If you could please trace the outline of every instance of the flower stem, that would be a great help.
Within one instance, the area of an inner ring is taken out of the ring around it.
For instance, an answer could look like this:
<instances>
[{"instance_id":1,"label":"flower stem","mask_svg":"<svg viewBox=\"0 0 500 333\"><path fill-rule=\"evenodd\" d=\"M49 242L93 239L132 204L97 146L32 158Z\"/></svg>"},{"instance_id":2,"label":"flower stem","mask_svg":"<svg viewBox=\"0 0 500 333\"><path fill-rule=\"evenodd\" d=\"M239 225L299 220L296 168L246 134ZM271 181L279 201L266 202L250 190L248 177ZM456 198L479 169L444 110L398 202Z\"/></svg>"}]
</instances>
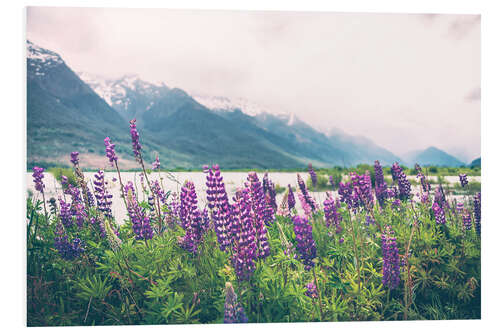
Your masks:
<instances>
[{"instance_id":1,"label":"flower stem","mask_svg":"<svg viewBox=\"0 0 500 333\"><path fill-rule=\"evenodd\" d=\"M318 299L319 315L320 321L324 321L323 320L322 301L320 288L319 287L315 270L315 267L313 267L313 275L316 287L316 289L318 293Z\"/></svg>"}]
</instances>

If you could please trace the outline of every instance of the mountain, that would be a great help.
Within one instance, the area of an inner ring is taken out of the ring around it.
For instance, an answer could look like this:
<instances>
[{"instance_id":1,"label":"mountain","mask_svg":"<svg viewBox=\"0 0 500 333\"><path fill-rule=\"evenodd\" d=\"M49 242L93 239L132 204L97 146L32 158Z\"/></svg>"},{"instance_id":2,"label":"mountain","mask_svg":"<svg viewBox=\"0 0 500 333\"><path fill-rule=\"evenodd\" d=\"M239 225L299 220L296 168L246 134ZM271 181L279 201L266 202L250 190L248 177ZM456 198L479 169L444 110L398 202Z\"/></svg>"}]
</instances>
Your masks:
<instances>
[{"instance_id":1,"label":"mountain","mask_svg":"<svg viewBox=\"0 0 500 333\"><path fill-rule=\"evenodd\" d=\"M27 41L27 152L28 168L34 165L69 164L69 154L73 151L79 151L81 155L81 165L88 167L103 167L107 166L103 141L108 135L116 145L116 151L120 157L120 164L127 169L137 167L130 147L129 125L123 116L113 108L71 70L58 54ZM171 150L166 146L159 143L148 133L141 133L141 140L144 147L144 155L146 160L153 160L155 151L179 160L179 164L183 166L190 166L189 157Z\"/></svg>"},{"instance_id":2,"label":"mountain","mask_svg":"<svg viewBox=\"0 0 500 333\"><path fill-rule=\"evenodd\" d=\"M131 150L127 118L133 115L140 116L143 122L138 124L145 160L152 161L155 151L160 154L164 166L173 167L199 167L207 163L218 163L227 168L255 167L264 168L294 168L306 165L294 157L288 155L255 133L237 131L239 124L224 118L198 103L181 89L154 86L129 76L121 78L118 82L85 82L72 71L57 53L40 47L28 41L27 46L27 70L28 165L57 163L68 164L69 153L76 150L81 152L83 166L106 167L103 139L109 135L114 142L122 164L127 168L135 167ZM149 109L139 106L148 102ZM115 107L110 106L105 99Z\"/></svg>"},{"instance_id":3,"label":"mountain","mask_svg":"<svg viewBox=\"0 0 500 333\"><path fill-rule=\"evenodd\" d=\"M348 166L364 163L373 163L377 158L383 165L389 165L401 159L367 138L351 136L337 129L323 132L316 129L304 122L293 114L281 112L277 114L269 112L270 108L254 103L242 98L231 98L216 96L210 96L196 93L192 95L195 100L213 110L218 111L222 114L228 116L232 111L239 110L243 113L253 117L257 125L280 137L281 146L291 154L298 154L305 160L319 166L339 165ZM246 121L251 121L247 116Z\"/></svg>"},{"instance_id":4,"label":"mountain","mask_svg":"<svg viewBox=\"0 0 500 333\"><path fill-rule=\"evenodd\" d=\"M335 165L355 165L360 160L353 157L351 152L335 148L335 143L330 143L328 137L312 128L292 114L273 115L266 112L266 108L243 99L233 99L196 94L190 95L178 88L169 89L165 85L161 87L142 81L136 77L124 85L122 80L95 79L92 75L82 74L82 78L115 108L119 113L128 112L121 107L127 103L132 106L138 99L136 95L143 95L142 99L149 102L142 105L142 110L136 111L135 116L140 116L144 130L153 134L155 138L169 144L175 150L182 151L193 157L190 161L196 165L216 160L220 163L225 163L227 167L301 167L310 162L319 167ZM159 94L144 93L145 89L129 89L137 84L155 89L163 88ZM137 82L133 86L130 82Z\"/></svg>"},{"instance_id":5,"label":"mountain","mask_svg":"<svg viewBox=\"0 0 500 333\"><path fill-rule=\"evenodd\" d=\"M397 161L401 161L402 159L386 149L376 144L371 140L362 136L352 136L337 128L333 128L326 132L332 145L351 153L350 159L356 163L354 164L372 164L375 160L379 160L380 163L385 166L390 165Z\"/></svg>"},{"instance_id":6,"label":"mountain","mask_svg":"<svg viewBox=\"0 0 500 333\"><path fill-rule=\"evenodd\" d=\"M109 135L115 144L123 168L137 168L130 147L128 120L136 117L145 160L151 162L158 153L164 166L171 167L200 168L203 164L218 163L225 168L293 168L304 167L310 162L317 167L348 166L380 160L382 164L390 164L399 158L366 138L351 136L339 130L323 133L312 127L294 115L285 113L275 114L268 112L266 108L243 99L233 99L195 94L191 95L179 88L170 88L163 83L157 84L147 82L134 75L126 75L113 80L85 73L75 74L57 53L37 46L28 41L28 164L43 162L68 163L68 154L77 149L82 155L83 166L104 167L105 163L103 139Z\"/></svg>"},{"instance_id":7,"label":"mountain","mask_svg":"<svg viewBox=\"0 0 500 333\"><path fill-rule=\"evenodd\" d=\"M156 84L151 83L141 80L137 75L129 74L116 79L110 79L84 72L77 72L81 79L89 86L127 121L136 117L139 125L142 121L142 115L156 103L170 93L171 89L167 87L164 83Z\"/></svg>"},{"instance_id":8,"label":"mountain","mask_svg":"<svg viewBox=\"0 0 500 333\"><path fill-rule=\"evenodd\" d=\"M71 70L57 53L42 48L28 41L27 46L27 148L28 162L33 162L47 160L56 160L63 155L68 155L71 151L78 150L91 153L102 150L97 148L99 143L101 147L104 137L112 134L118 138L123 138L127 133L127 124L119 114L104 101Z\"/></svg>"},{"instance_id":9,"label":"mountain","mask_svg":"<svg viewBox=\"0 0 500 333\"><path fill-rule=\"evenodd\" d=\"M251 116L255 116L261 113L265 112L269 112L269 108L242 98L230 98L219 96L212 96L204 94L195 93L191 93L191 96L199 103L203 105L212 110L225 111L232 111L238 109L242 111L242 112Z\"/></svg>"},{"instance_id":10,"label":"mountain","mask_svg":"<svg viewBox=\"0 0 500 333\"><path fill-rule=\"evenodd\" d=\"M480 169L481 165L481 157L475 159L470 163L470 167L479 167Z\"/></svg>"},{"instance_id":11,"label":"mountain","mask_svg":"<svg viewBox=\"0 0 500 333\"><path fill-rule=\"evenodd\" d=\"M466 164L459 160L455 157L435 147L429 147L428 149L422 150L413 151L408 153L403 156L404 161L403 163L410 167L417 163L423 166L427 166L431 165L436 166L443 166L458 167Z\"/></svg>"}]
</instances>

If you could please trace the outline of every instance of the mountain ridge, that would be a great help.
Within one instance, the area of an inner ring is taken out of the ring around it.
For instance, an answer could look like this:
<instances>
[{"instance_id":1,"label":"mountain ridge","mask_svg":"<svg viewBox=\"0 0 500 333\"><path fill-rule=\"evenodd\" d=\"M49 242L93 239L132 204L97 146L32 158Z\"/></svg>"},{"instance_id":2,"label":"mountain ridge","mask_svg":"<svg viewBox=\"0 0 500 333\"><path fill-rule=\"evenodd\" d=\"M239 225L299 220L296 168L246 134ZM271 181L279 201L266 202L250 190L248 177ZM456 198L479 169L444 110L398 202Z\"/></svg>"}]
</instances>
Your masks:
<instances>
[{"instance_id":1,"label":"mountain ridge","mask_svg":"<svg viewBox=\"0 0 500 333\"><path fill-rule=\"evenodd\" d=\"M241 99L235 102L228 98L218 97L203 105L203 99L194 97L182 89L169 87L164 83L158 84L145 81L136 75L127 74L115 79L109 79L80 72L76 74L57 53L40 47L27 41L28 53L28 162L39 159L60 159L57 155L65 154L78 149L84 154L104 154L103 138L109 135L117 146L117 152L126 159L134 161L129 145L128 121L136 117L146 161L152 161L158 153L164 166L173 167L198 168L207 163L218 163L225 168L273 168L280 169L304 167L310 162L317 167L348 166L380 160L382 164L389 165L400 158L367 138L352 135L339 131L328 135L315 129L292 113L272 113L254 103Z\"/></svg>"}]
</instances>

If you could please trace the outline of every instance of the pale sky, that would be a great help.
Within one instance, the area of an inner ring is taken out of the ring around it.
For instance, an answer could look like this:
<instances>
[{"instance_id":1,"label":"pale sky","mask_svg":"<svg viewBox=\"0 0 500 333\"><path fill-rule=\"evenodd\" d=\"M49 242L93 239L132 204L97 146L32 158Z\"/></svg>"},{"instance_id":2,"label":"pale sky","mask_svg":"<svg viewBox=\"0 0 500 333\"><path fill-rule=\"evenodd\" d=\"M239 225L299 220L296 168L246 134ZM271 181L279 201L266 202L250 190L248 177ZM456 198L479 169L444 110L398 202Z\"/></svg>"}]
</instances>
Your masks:
<instances>
[{"instance_id":1,"label":"pale sky","mask_svg":"<svg viewBox=\"0 0 500 333\"><path fill-rule=\"evenodd\" d=\"M133 72L147 81L162 81L169 86L208 95L244 98L269 107L277 112L291 112L318 129L338 127L351 135L363 135L397 154L433 146L443 149L467 162L480 155L480 15L434 15L279 12L193 11L158 9L113 9L30 7L27 12L27 36L32 42L59 53L72 69L112 78Z\"/></svg>"}]
</instances>

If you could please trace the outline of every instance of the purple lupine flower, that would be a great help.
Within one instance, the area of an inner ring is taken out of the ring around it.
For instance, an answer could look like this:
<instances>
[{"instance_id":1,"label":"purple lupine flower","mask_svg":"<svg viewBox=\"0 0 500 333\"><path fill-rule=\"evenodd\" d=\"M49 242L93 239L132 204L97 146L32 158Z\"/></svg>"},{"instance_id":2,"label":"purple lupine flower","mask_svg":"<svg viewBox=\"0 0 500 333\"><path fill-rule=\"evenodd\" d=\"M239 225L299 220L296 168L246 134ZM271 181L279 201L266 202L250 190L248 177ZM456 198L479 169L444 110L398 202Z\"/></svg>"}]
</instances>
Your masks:
<instances>
[{"instance_id":1,"label":"purple lupine flower","mask_svg":"<svg viewBox=\"0 0 500 333\"><path fill-rule=\"evenodd\" d=\"M430 192L431 188L430 184L423 173L421 167L418 165L420 164L415 164L415 169L417 172L417 178L419 178L421 183L422 189L425 192Z\"/></svg>"},{"instance_id":2,"label":"purple lupine flower","mask_svg":"<svg viewBox=\"0 0 500 333\"><path fill-rule=\"evenodd\" d=\"M425 204L426 203L429 201L429 194L428 192L424 192L423 194L422 192L421 199L421 203Z\"/></svg>"},{"instance_id":3,"label":"purple lupine flower","mask_svg":"<svg viewBox=\"0 0 500 333\"><path fill-rule=\"evenodd\" d=\"M317 210L318 210L318 206L314 200L310 195L308 191L305 183L300 175L301 174L297 174L297 180L299 188L303 196L306 203L310 206L311 210L312 214L313 213Z\"/></svg>"},{"instance_id":4,"label":"purple lupine flower","mask_svg":"<svg viewBox=\"0 0 500 333\"><path fill-rule=\"evenodd\" d=\"M275 213L277 209L276 196L276 191L274 183L269 179L268 174L269 173L265 173L262 184L263 184L263 190L265 197L269 196L268 204L270 204L273 210L273 214Z\"/></svg>"},{"instance_id":5,"label":"purple lupine flower","mask_svg":"<svg viewBox=\"0 0 500 333\"><path fill-rule=\"evenodd\" d=\"M44 193L44 190L45 186L42 179L44 178L44 176L43 171L44 173L44 168L35 166L34 168L33 166L33 176L32 174L34 185L35 183L35 189L41 193Z\"/></svg>"},{"instance_id":6,"label":"purple lupine flower","mask_svg":"<svg viewBox=\"0 0 500 333\"><path fill-rule=\"evenodd\" d=\"M343 244L344 243L344 239L342 236L339 240L339 244Z\"/></svg>"},{"instance_id":7,"label":"purple lupine flower","mask_svg":"<svg viewBox=\"0 0 500 333\"><path fill-rule=\"evenodd\" d=\"M289 183L288 185L288 190L289 188L288 195L288 199L287 197L288 202L288 206L289 210L291 210L295 207L295 203L296 203L293 190L290 185Z\"/></svg>"},{"instance_id":8,"label":"purple lupine flower","mask_svg":"<svg viewBox=\"0 0 500 333\"><path fill-rule=\"evenodd\" d=\"M434 202L438 204L442 209L449 208L449 205L446 199L443 187L440 185L435 189Z\"/></svg>"},{"instance_id":9,"label":"purple lupine flower","mask_svg":"<svg viewBox=\"0 0 500 333\"><path fill-rule=\"evenodd\" d=\"M471 230L472 225L471 221L471 217L470 212L466 209L462 212L462 216L463 226L464 230Z\"/></svg>"},{"instance_id":10,"label":"purple lupine flower","mask_svg":"<svg viewBox=\"0 0 500 333\"><path fill-rule=\"evenodd\" d=\"M362 175L358 175L355 173L351 173L351 182L355 196L359 202L359 204L363 206L367 209L371 209L373 206L373 196L371 182L371 178L368 170Z\"/></svg>"},{"instance_id":11,"label":"purple lupine flower","mask_svg":"<svg viewBox=\"0 0 500 333\"><path fill-rule=\"evenodd\" d=\"M99 234L102 239L105 239L106 237L105 225L104 224L101 220L95 217L91 217L93 218L90 218L90 224L95 225L96 225L99 231Z\"/></svg>"},{"instance_id":12,"label":"purple lupine flower","mask_svg":"<svg viewBox=\"0 0 500 333\"><path fill-rule=\"evenodd\" d=\"M350 182L342 183L344 182L339 182L338 187L338 193L340 197L340 202L346 203L349 209L353 209L357 208L358 202L356 195Z\"/></svg>"},{"instance_id":13,"label":"purple lupine flower","mask_svg":"<svg viewBox=\"0 0 500 333\"><path fill-rule=\"evenodd\" d=\"M79 228L82 228L84 220L87 218L87 213L85 212L85 208L82 202L72 202L71 208L72 212L73 217L74 215L75 221L76 223Z\"/></svg>"},{"instance_id":14,"label":"purple lupine flower","mask_svg":"<svg viewBox=\"0 0 500 333\"><path fill-rule=\"evenodd\" d=\"M456 210L458 214L462 214L462 213L464 209L464 203L460 202L459 201L456 205Z\"/></svg>"},{"instance_id":15,"label":"purple lupine flower","mask_svg":"<svg viewBox=\"0 0 500 333\"><path fill-rule=\"evenodd\" d=\"M208 173L210 168L208 165L203 165L202 167L203 173Z\"/></svg>"},{"instance_id":16,"label":"purple lupine flower","mask_svg":"<svg viewBox=\"0 0 500 333\"><path fill-rule=\"evenodd\" d=\"M153 238L153 231L151 226L150 218L146 214L144 209L140 207L136 197L133 184L129 181L128 183L124 185L124 192L126 196L127 211L129 215L132 225L133 232L135 233L135 238L138 240L148 240Z\"/></svg>"},{"instance_id":17,"label":"purple lupine flower","mask_svg":"<svg viewBox=\"0 0 500 333\"><path fill-rule=\"evenodd\" d=\"M83 242L78 238L76 238L71 241L69 241L67 236L61 223L57 223L56 228L54 242L54 246L59 253L62 259L70 261L75 259L81 255L84 251Z\"/></svg>"},{"instance_id":18,"label":"purple lupine flower","mask_svg":"<svg viewBox=\"0 0 500 333\"><path fill-rule=\"evenodd\" d=\"M335 184L334 179L332 175L330 175L329 178L330 185L332 186L332 191L335 191Z\"/></svg>"},{"instance_id":19,"label":"purple lupine flower","mask_svg":"<svg viewBox=\"0 0 500 333\"><path fill-rule=\"evenodd\" d=\"M375 224L375 220L374 219L370 214L366 214L365 223L366 226L369 226Z\"/></svg>"},{"instance_id":20,"label":"purple lupine flower","mask_svg":"<svg viewBox=\"0 0 500 333\"><path fill-rule=\"evenodd\" d=\"M401 206L401 201L399 199L395 199L392 203L392 207L393 209L400 208Z\"/></svg>"},{"instance_id":21,"label":"purple lupine flower","mask_svg":"<svg viewBox=\"0 0 500 333\"><path fill-rule=\"evenodd\" d=\"M253 213L253 224L256 231L256 237L258 250L257 251L259 259L263 259L270 254L270 250L268 242L266 224L271 223L270 218L274 219L274 215L271 218L266 212L266 203L261 184L256 173L254 172L250 172L247 177L248 183L246 183L246 187L250 195L251 206Z\"/></svg>"},{"instance_id":22,"label":"purple lupine flower","mask_svg":"<svg viewBox=\"0 0 500 333\"><path fill-rule=\"evenodd\" d=\"M159 170L161 165L159 159L159 155L156 155L155 161L152 164L152 170Z\"/></svg>"},{"instance_id":23,"label":"purple lupine flower","mask_svg":"<svg viewBox=\"0 0 500 333\"><path fill-rule=\"evenodd\" d=\"M136 119L134 118L129 122L130 124L130 135L131 135L133 151L137 161L141 160L141 145L139 142L139 134L136 127Z\"/></svg>"},{"instance_id":24,"label":"purple lupine flower","mask_svg":"<svg viewBox=\"0 0 500 333\"><path fill-rule=\"evenodd\" d=\"M231 228L234 241L232 262L237 276L241 280L249 280L255 269L255 261L257 258L257 252L256 231L253 226L251 212L251 201L248 189L248 187L239 191L239 194L236 203L232 207L232 221Z\"/></svg>"},{"instance_id":25,"label":"purple lupine flower","mask_svg":"<svg viewBox=\"0 0 500 333\"><path fill-rule=\"evenodd\" d=\"M317 186L317 175L313 168L312 163L309 163L308 166L308 171L311 178L311 181L314 188Z\"/></svg>"},{"instance_id":26,"label":"purple lupine flower","mask_svg":"<svg viewBox=\"0 0 500 333\"><path fill-rule=\"evenodd\" d=\"M181 224L186 233L182 241L182 247L193 253L198 253L198 247L201 242L203 235L203 220L197 204L198 204L195 187L193 182L187 181L183 187L182 187L180 199L180 214Z\"/></svg>"},{"instance_id":27,"label":"purple lupine flower","mask_svg":"<svg viewBox=\"0 0 500 333\"><path fill-rule=\"evenodd\" d=\"M383 169L378 160L376 160L374 164L375 186L375 194L378 201L381 207L384 207L385 203L385 200L389 198L389 196L387 184L384 177Z\"/></svg>"},{"instance_id":28,"label":"purple lupine flower","mask_svg":"<svg viewBox=\"0 0 500 333\"><path fill-rule=\"evenodd\" d=\"M220 173L219 165L213 165L211 169L208 170L206 178L207 180L206 184L207 188L207 199L217 238L221 251L225 251L230 245L230 226L231 222L230 209L228 198L223 179Z\"/></svg>"},{"instance_id":29,"label":"purple lupine flower","mask_svg":"<svg viewBox=\"0 0 500 333\"><path fill-rule=\"evenodd\" d=\"M204 233L208 232L211 228L210 221L209 212L207 208L205 207L202 212L202 229L203 233Z\"/></svg>"},{"instance_id":30,"label":"purple lupine flower","mask_svg":"<svg viewBox=\"0 0 500 333\"><path fill-rule=\"evenodd\" d=\"M75 151L76 152L71 152L70 156L71 156L70 160L72 164L76 167L78 166L79 162L79 152Z\"/></svg>"},{"instance_id":31,"label":"purple lupine flower","mask_svg":"<svg viewBox=\"0 0 500 333\"><path fill-rule=\"evenodd\" d=\"M396 161L392 166L391 171L393 179L393 180L398 182L398 187L399 197L401 200L405 200L409 198L411 194L411 185L402 169Z\"/></svg>"},{"instance_id":32,"label":"purple lupine flower","mask_svg":"<svg viewBox=\"0 0 500 333\"><path fill-rule=\"evenodd\" d=\"M81 255L84 251L83 244L80 238L76 238L71 241L68 241L68 236L64 235L66 236L60 237L56 237L55 242L55 247L58 251L61 257L65 260L71 261L75 259Z\"/></svg>"},{"instance_id":33,"label":"purple lupine flower","mask_svg":"<svg viewBox=\"0 0 500 333\"><path fill-rule=\"evenodd\" d=\"M68 184L67 190L63 192L66 194L68 194L70 195L72 199L72 203L82 202L82 198L81 196L80 189L71 185L72 184Z\"/></svg>"},{"instance_id":34,"label":"purple lupine flower","mask_svg":"<svg viewBox=\"0 0 500 333\"><path fill-rule=\"evenodd\" d=\"M474 214L475 228L477 235L480 235L481 231L481 192L478 192L474 197Z\"/></svg>"},{"instance_id":35,"label":"purple lupine flower","mask_svg":"<svg viewBox=\"0 0 500 333\"><path fill-rule=\"evenodd\" d=\"M87 188L87 193L88 203L90 207L94 207L95 205L95 201L94 197L91 192L89 188Z\"/></svg>"},{"instance_id":36,"label":"purple lupine flower","mask_svg":"<svg viewBox=\"0 0 500 333\"><path fill-rule=\"evenodd\" d=\"M247 184L250 191L250 195L252 200L252 209L254 212L259 223L263 222L267 225L270 225L274 220L274 214L270 214L270 212L268 208L271 203L267 200L261 183L258 176L255 172L250 172L248 175L247 180L249 183Z\"/></svg>"},{"instance_id":37,"label":"purple lupine flower","mask_svg":"<svg viewBox=\"0 0 500 333\"><path fill-rule=\"evenodd\" d=\"M441 206L436 202L434 202L432 206L432 210L434 214L435 219L437 224L446 224L446 220L445 213Z\"/></svg>"},{"instance_id":38,"label":"purple lupine flower","mask_svg":"<svg viewBox=\"0 0 500 333\"><path fill-rule=\"evenodd\" d=\"M318 296L316 285L315 283L311 282L306 285L307 290L305 291L305 295L311 298L317 298Z\"/></svg>"},{"instance_id":39,"label":"purple lupine flower","mask_svg":"<svg viewBox=\"0 0 500 333\"><path fill-rule=\"evenodd\" d=\"M265 171L262 181L262 186L264 195L266 195L268 192L271 185L270 186L270 182L267 171L266 173Z\"/></svg>"},{"instance_id":40,"label":"purple lupine flower","mask_svg":"<svg viewBox=\"0 0 500 333\"><path fill-rule=\"evenodd\" d=\"M64 226L64 227L69 228L73 223L71 211L71 205L70 203L66 203L62 198L59 198L60 207L59 214L61 221Z\"/></svg>"},{"instance_id":41,"label":"purple lupine flower","mask_svg":"<svg viewBox=\"0 0 500 333\"><path fill-rule=\"evenodd\" d=\"M335 199L329 194L331 193L327 193L327 199L325 199L324 204L324 213L326 225L328 228L330 225L334 225L337 229L340 227L340 222L342 218L340 214L337 210Z\"/></svg>"},{"instance_id":42,"label":"purple lupine flower","mask_svg":"<svg viewBox=\"0 0 500 333\"><path fill-rule=\"evenodd\" d=\"M177 193L173 193L171 197L171 201L167 204L168 208L167 215L168 222L170 225L179 224L180 224L180 202Z\"/></svg>"},{"instance_id":43,"label":"purple lupine flower","mask_svg":"<svg viewBox=\"0 0 500 333\"><path fill-rule=\"evenodd\" d=\"M388 189L387 187L387 198L395 198L397 195L397 188L393 187L389 187Z\"/></svg>"},{"instance_id":44,"label":"purple lupine flower","mask_svg":"<svg viewBox=\"0 0 500 333\"><path fill-rule=\"evenodd\" d=\"M306 270L310 270L315 264L313 260L316 256L316 247L315 242L313 238L311 225L306 217L294 216L293 219L294 225L294 229L296 244L297 251L300 255L303 262Z\"/></svg>"},{"instance_id":45,"label":"purple lupine flower","mask_svg":"<svg viewBox=\"0 0 500 333\"><path fill-rule=\"evenodd\" d=\"M111 201L112 195L108 191L106 187L107 181L104 180L104 174L103 170L99 170L94 176L95 180L94 181L95 197L97 202L97 206L98 210L102 212L107 218L112 218L111 209L112 202Z\"/></svg>"},{"instance_id":46,"label":"purple lupine flower","mask_svg":"<svg viewBox=\"0 0 500 333\"><path fill-rule=\"evenodd\" d=\"M388 226L387 224L385 232L381 235L382 243L383 267L383 277L382 281L384 286L388 287L390 289L395 289L399 285L400 279L400 259L398 253L398 249L394 232L389 224Z\"/></svg>"},{"instance_id":47,"label":"purple lupine flower","mask_svg":"<svg viewBox=\"0 0 500 333\"><path fill-rule=\"evenodd\" d=\"M162 189L159 181L157 180L155 180L151 182L151 188L152 192L156 198L160 199L159 200L162 204L166 204L166 201L168 197L167 193Z\"/></svg>"},{"instance_id":48,"label":"purple lupine flower","mask_svg":"<svg viewBox=\"0 0 500 333\"><path fill-rule=\"evenodd\" d=\"M224 323L247 323L248 319L245 313L243 308L240 304L237 299L237 295L236 295L232 286L230 282L226 282L225 292L226 296L225 295L224 316Z\"/></svg>"},{"instance_id":49,"label":"purple lupine flower","mask_svg":"<svg viewBox=\"0 0 500 333\"><path fill-rule=\"evenodd\" d=\"M465 187L468 183L467 174L459 174L459 179L462 187Z\"/></svg>"},{"instance_id":50,"label":"purple lupine flower","mask_svg":"<svg viewBox=\"0 0 500 333\"><path fill-rule=\"evenodd\" d=\"M268 193L265 197L265 205L266 203L264 210L264 220L269 222L266 223L269 225L273 222L275 221L275 211L274 207L275 203L275 197L273 202L273 200L269 194Z\"/></svg>"},{"instance_id":51,"label":"purple lupine flower","mask_svg":"<svg viewBox=\"0 0 500 333\"><path fill-rule=\"evenodd\" d=\"M115 152L115 144L112 143L110 138L108 137L107 136L104 140L106 155L109 161L112 166L114 165L114 162L116 162L118 158Z\"/></svg>"}]
</instances>

